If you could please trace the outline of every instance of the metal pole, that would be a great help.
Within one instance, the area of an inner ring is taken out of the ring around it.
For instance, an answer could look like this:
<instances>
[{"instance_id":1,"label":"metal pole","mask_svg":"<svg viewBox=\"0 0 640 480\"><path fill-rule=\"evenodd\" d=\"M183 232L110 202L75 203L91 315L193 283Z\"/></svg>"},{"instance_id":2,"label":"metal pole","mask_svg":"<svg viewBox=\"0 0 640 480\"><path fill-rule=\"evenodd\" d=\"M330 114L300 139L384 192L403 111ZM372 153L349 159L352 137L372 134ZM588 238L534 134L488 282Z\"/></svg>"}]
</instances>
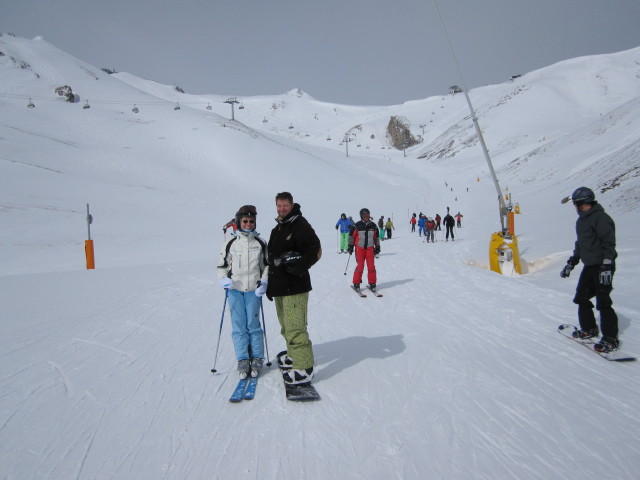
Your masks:
<instances>
[{"instance_id":1,"label":"metal pole","mask_svg":"<svg viewBox=\"0 0 640 480\"><path fill-rule=\"evenodd\" d=\"M486 160L488 165L491 176L498 194L501 228L502 232L506 234L506 221L507 209L498 180L494 170L490 156L480 128L476 114L467 91L463 76L448 35L437 5L436 0L432 0L444 34L447 43L459 76L463 92L470 110L473 123L477 134Z\"/></svg>"},{"instance_id":2,"label":"metal pole","mask_svg":"<svg viewBox=\"0 0 640 480\"><path fill-rule=\"evenodd\" d=\"M89 205L87 202L87 214L86 218L88 231L88 240L91 240L90 227L90 226L92 222L92 217L90 214Z\"/></svg>"}]
</instances>

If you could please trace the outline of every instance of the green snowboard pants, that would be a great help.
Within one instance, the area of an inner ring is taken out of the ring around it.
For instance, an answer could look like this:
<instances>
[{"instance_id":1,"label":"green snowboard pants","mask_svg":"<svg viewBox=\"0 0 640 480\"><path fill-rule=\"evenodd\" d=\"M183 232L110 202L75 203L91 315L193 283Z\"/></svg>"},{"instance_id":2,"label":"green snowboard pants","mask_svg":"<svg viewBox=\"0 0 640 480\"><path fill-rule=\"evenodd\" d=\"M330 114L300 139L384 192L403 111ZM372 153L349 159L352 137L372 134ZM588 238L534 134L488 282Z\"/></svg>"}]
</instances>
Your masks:
<instances>
[{"instance_id":1,"label":"green snowboard pants","mask_svg":"<svg viewBox=\"0 0 640 480\"><path fill-rule=\"evenodd\" d=\"M287 354L293 361L292 369L306 369L314 366L314 360L312 347L312 343L309 338L307 330L307 309L309 293L305 293L287 296L278 297L274 297L277 314L281 328L281 333L285 339L287 347Z\"/></svg>"}]
</instances>

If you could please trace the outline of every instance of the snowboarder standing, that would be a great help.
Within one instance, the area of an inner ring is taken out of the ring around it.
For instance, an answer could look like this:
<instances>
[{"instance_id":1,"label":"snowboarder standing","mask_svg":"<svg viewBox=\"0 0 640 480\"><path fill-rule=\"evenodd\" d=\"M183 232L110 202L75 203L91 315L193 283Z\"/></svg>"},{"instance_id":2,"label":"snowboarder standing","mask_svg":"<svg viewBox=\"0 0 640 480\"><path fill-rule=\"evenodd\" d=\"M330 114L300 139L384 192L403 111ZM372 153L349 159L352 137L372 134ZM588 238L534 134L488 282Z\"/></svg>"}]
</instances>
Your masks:
<instances>
[{"instance_id":1,"label":"snowboarder standing","mask_svg":"<svg viewBox=\"0 0 640 480\"><path fill-rule=\"evenodd\" d=\"M368 279L369 287L374 291L376 287L377 277L374 257L380 253L380 240L378 236L378 229L375 223L371 220L370 211L366 208L360 209L360 216L361 220L357 222L349 237L349 254L351 255L355 249L357 264L353 276L353 288L359 292L364 270L365 262L368 270Z\"/></svg>"},{"instance_id":2,"label":"snowboarder standing","mask_svg":"<svg viewBox=\"0 0 640 480\"><path fill-rule=\"evenodd\" d=\"M245 378L250 374L254 377L258 375L262 367L264 355L263 342L263 332L260 323L261 296L266 292L268 271L268 262L265 241L261 239L255 229L257 211L253 205L245 205L237 211L235 221L239 228L222 247L220 260L217 267L217 273L221 286L226 289L231 313L232 337L240 377Z\"/></svg>"},{"instance_id":3,"label":"snowboarder standing","mask_svg":"<svg viewBox=\"0 0 640 480\"><path fill-rule=\"evenodd\" d=\"M348 249L348 238L352 223L347 217L345 213L342 213L340 218L336 224L336 230L339 230L340 240L339 244L340 252L338 253L346 253Z\"/></svg>"},{"instance_id":4,"label":"snowboarder standing","mask_svg":"<svg viewBox=\"0 0 640 480\"><path fill-rule=\"evenodd\" d=\"M578 305L578 316L581 329L574 332L573 336L582 339L597 337L599 333L594 314L591 298L596 297L596 308L600 313L600 321L603 337L594 345L594 349L601 352L609 352L619 348L618 331L618 318L613 308L610 296L617 253L615 247L615 223L595 199L594 191L586 187L580 187L574 191L571 198L579 216L576 225L577 238L572 256L568 260L561 272L561 277L566 279L577 264L582 261L584 266L579 278L573 302Z\"/></svg>"},{"instance_id":5,"label":"snowboarder standing","mask_svg":"<svg viewBox=\"0 0 640 480\"><path fill-rule=\"evenodd\" d=\"M454 240L454 234L453 229L455 225L455 221L453 216L451 216L449 212L446 213L448 214L444 217L443 222L446 232L446 240L447 242L449 238L449 234L451 234L451 238L453 242Z\"/></svg>"},{"instance_id":6,"label":"snowboarder standing","mask_svg":"<svg viewBox=\"0 0 640 480\"><path fill-rule=\"evenodd\" d=\"M281 192L276 195L277 224L271 233L267 248L270 263L267 296L270 300L274 300L282 334L286 340L287 350L278 354L278 364L283 370L283 378L286 384L305 384L310 382L314 375L314 358L312 344L307 331L307 309L309 293L312 289L309 270L320 258L322 253L320 241L311 225L302 215L300 205L294 202L290 192Z\"/></svg>"}]
</instances>

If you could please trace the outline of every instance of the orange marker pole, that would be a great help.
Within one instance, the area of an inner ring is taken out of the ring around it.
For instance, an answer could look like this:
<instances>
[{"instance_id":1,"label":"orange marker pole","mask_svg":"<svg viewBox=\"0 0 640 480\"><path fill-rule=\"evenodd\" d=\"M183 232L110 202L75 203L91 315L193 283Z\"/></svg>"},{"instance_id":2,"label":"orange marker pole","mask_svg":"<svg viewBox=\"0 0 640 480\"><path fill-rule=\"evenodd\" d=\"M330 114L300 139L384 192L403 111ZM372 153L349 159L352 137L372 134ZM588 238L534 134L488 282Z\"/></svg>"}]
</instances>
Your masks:
<instances>
[{"instance_id":1,"label":"orange marker pole","mask_svg":"<svg viewBox=\"0 0 640 480\"><path fill-rule=\"evenodd\" d=\"M95 269L95 262L93 241L91 238L90 230L90 226L93 220L92 216L89 212L89 204L87 204L87 216L86 218L88 230L88 240L85 241L86 269Z\"/></svg>"}]
</instances>

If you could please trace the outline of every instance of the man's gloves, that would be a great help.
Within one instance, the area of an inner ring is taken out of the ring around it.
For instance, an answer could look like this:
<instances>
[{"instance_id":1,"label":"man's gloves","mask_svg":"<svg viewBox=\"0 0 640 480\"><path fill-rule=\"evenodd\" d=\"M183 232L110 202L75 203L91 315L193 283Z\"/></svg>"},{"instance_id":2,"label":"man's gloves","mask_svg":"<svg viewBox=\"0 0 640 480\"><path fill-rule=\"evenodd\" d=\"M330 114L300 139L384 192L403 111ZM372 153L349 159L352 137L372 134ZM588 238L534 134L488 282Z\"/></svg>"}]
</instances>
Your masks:
<instances>
[{"instance_id":1,"label":"man's gloves","mask_svg":"<svg viewBox=\"0 0 640 480\"><path fill-rule=\"evenodd\" d=\"M374 253L375 255L379 255L381 250L380 247L381 246L374 246Z\"/></svg>"},{"instance_id":2,"label":"man's gloves","mask_svg":"<svg viewBox=\"0 0 640 480\"><path fill-rule=\"evenodd\" d=\"M274 260L275 267L279 267L281 266L290 274L298 276L302 276L307 271L301 263L302 257L300 253L293 251L289 251L284 253Z\"/></svg>"},{"instance_id":3,"label":"man's gloves","mask_svg":"<svg viewBox=\"0 0 640 480\"><path fill-rule=\"evenodd\" d=\"M561 278L568 278L570 275L570 273L579 262L579 259L573 256L572 256L568 259L567 263L563 268L560 274Z\"/></svg>"},{"instance_id":4,"label":"man's gloves","mask_svg":"<svg viewBox=\"0 0 640 480\"><path fill-rule=\"evenodd\" d=\"M231 287L232 286L232 282L231 278L225 277L220 279L220 284L222 288L227 289Z\"/></svg>"},{"instance_id":5,"label":"man's gloves","mask_svg":"<svg viewBox=\"0 0 640 480\"><path fill-rule=\"evenodd\" d=\"M612 282L613 270L613 266L611 260L604 260L604 263L600 267L599 279L599 283L604 286L609 286Z\"/></svg>"},{"instance_id":6,"label":"man's gloves","mask_svg":"<svg viewBox=\"0 0 640 480\"><path fill-rule=\"evenodd\" d=\"M351 255L352 255L354 250L354 246L353 245L349 245L347 249L350 256Z\"/></svg>"},{"instance_id":7,"label":"man's gloves","mask_svg":"<svg viewBox=\"0 0 640 480\"><path fill-rule=\"evenodd\" d=\"M258 281L258 285L255 291L255 295L258 297L262 297L266 292L268 284L269 283L265 280L266 281Z\"/></svg>"}]
</instances>

